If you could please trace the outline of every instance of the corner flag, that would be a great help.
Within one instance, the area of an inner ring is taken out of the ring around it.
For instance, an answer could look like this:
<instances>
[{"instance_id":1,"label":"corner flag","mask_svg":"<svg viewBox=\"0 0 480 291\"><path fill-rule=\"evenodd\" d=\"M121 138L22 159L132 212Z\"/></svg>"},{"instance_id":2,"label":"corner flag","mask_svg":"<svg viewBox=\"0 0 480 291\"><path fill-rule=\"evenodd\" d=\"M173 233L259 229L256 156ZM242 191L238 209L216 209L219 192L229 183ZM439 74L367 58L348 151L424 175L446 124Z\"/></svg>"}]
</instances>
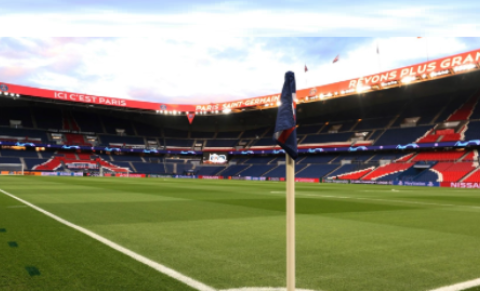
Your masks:
<instances>
[{"instance_id":1,"label":"corner flag","mask_svg":"<svg viewBox=\"0 0 480 291\"><path fill-rule=\"evenodd\" d=\"M298 156L296 130L296 120L294 99L296 98L296 86L294 73L290 71L285 74L285 79L281 95L281 104L278 110L276 124L273 138L288 154L292 159L296 159Z\"/></svg>"}]
</instances>

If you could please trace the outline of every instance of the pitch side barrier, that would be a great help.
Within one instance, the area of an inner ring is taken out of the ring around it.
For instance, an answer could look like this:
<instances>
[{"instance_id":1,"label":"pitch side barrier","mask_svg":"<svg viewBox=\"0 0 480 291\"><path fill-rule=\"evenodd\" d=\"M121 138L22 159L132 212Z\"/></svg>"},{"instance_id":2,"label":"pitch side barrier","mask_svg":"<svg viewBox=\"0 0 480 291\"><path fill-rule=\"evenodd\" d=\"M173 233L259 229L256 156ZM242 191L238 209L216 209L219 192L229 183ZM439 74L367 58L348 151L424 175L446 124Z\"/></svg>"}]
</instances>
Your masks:
<instances>
[{"instance_id":1,"label":"pitch side barrier","mask_svg":"<svg viewBox=\"0 0 480 291\"><path fill-rule=\"evenodd\" d=\"M295 182L306 183L322 183L345 184L387 185L400 186L440 187L458 188L473 189L480 189L480 183L454 182L420 182L398 181L384 181L362 180L343 180L331 179L309 178L295 178ZM127 174L123 173L106 173L104 177L117 177L140 178L153 178L186 179L222 180L234 180L257 181L264 181L285 182L285 177L265 177L243 176L220 176L198 175L183 175L151 174L131 173ZM99 173L58 172L45 172L37 171L33 172L29 171L25 171L23 175L46 176L94 177L99 176ZM0 175L14 175L19 173L2 171Z\"/></svg>"},{"instance_id":2,"label":"pitch side barrier","mask_svg":"<svg viewBox=\"0 0 480 291\"><path fill-rule=\"evenodd\" d=\"M434 182L419 182L397 181L384 181L362 180L340 180L328 179L324 179L323 182L325 183L348 184L359 184L378 185L382 185L405 186L409 186L430 187L439 187L444 183ZM441 186L444 187L450 187L450 183L446 183L449 186ZM451 183L454 184L463 184L461 183ZM465 184L469 184L467 183L462 183ZM472 184L476 184L474 183L469 183ZM477 187L480 188L480 186Z\"/></svg>"}]
</instances>

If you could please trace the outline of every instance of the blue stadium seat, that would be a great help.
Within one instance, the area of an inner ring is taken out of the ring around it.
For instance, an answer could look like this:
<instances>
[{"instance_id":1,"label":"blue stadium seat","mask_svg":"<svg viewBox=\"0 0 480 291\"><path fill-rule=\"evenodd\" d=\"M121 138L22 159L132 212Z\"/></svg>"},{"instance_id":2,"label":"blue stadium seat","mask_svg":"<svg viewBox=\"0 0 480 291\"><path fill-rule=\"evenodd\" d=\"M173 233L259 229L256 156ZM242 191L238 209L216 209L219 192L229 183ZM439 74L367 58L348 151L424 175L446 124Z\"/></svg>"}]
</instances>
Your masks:
<instances>
[{"instance_id":1,"label":"blue stadium seat","mask_svg":"<svg viewBox=\"0 0 480 291\"><path fill-rule=\"evenodd\" d=\"M431 129L431 126L420 126L416 127L412 127L391 129L386 130L383 134L375 143L375 145L399 145L399 144L403 145L414 142L417 139L424 135L427 131Z\"/></svg>"},{"instance_id":2,"label":"blue stadium seat","mask_svg":"<svg viewBox=\"0 0 480 291\"><path fill-rule=\"evenodd\" d=\"M307 178L321 178L325 176L340 166L337 164L322 164L320 165L311 165L306 168L301 170L297 172L296 177Z\"/></svg>"},{"instance_id":3,"label":"blue stadium seat","mask_svg":"<svg viewBox=\"0 0 480 291\"><path fill-rule=\"evenodd\" d=\"M261 176L268 171L274 168L276 166L272 165L252 165L251 167L239 173L242 176L248 176L259 177Z\"/></svg>"},{"instance_id":4,"label":"blue stadium seat","mask_svg":"<svg viewBox=\"0 0 480 291\"><path fill-rule=\"evenodd\" d=\"M215 139L217 140L207 140L206 147L234 147L238 144L238 140L234 139L227 139L221 140Z\"/></svg>"},{"instance_id":5,"label":"blue stadium seat","mask_svg":"<svg viewBox=\"0 0 480 291\"><path fill-rule=\"evenodd\" d=\"M326 134L312 135L308 135L302 142L302 144L316 144L327 143L342 142L346 142L352 137L352 133L350 132L346 132L348 133L338 133Z\"/></svg>"},{"instance_id":6,"label":"blue stadium seat","mask_svg":"<svg viewBox=\"0 0 480 291\"><path fill-rule=\"evenodd\" d=\"M241 171L248 167L250 165L230 165L226 170L221 173L222 176L234 176L238 174Z\"/></svg>"}]
</instances>

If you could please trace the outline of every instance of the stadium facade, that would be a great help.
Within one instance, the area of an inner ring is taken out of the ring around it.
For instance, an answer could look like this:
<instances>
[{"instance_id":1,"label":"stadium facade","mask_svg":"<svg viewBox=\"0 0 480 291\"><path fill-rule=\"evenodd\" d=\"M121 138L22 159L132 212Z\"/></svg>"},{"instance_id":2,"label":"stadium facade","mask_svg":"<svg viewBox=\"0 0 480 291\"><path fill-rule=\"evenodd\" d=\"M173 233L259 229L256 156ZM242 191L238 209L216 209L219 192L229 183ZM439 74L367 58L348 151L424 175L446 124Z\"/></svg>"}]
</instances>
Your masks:
<instances>
[{"instance_id":1,"label":"stadium facade","mask_svg":"<svg viewBox=\"0 0 480 291\"><path fill-rule=\"evenodd\" d=\"M0 165L22 165L27 173L58 174L83 173L96 174L101 169L121 175L140 176L171 175L186 177L283 180L285 175L284 153L272 140L273 130L280 94L275 94L216 104L163 104L28 87L0 82ZM389 184L477 188L480 182L478 151L480 144L480 50L468 52L360 78L297 91L298 140L300 156L297 161L297 178L301 181L316 181Z\"/></svg>"}]
</instances>

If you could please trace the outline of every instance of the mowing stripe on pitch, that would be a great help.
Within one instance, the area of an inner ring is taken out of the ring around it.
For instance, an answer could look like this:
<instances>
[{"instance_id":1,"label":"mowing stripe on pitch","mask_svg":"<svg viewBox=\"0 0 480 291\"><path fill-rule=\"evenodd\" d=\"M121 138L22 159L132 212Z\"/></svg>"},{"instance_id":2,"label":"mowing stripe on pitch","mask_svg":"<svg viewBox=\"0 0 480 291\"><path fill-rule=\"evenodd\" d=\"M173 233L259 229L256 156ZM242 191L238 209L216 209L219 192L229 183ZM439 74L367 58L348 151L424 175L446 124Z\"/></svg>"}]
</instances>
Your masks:
<instances>
[{"instance_id":1,"label":"mowing stripe on pitch","mask_svg":"<svg viewBox=\"0 0 480 291\"><path fill-rule=\"evenodd\" d=\"M199 291L215 291L215 289L180 273L174 270L149 259L141 255L123 247L122 246L107 239L93 232L59 217L47 211L12 194L0 189L0 192L42 213L51 218L84 234L136 260L160 272L185 284Z\"/></svg>"},{"instance_id":2,"label":"mowing stripe on pitch","mask_svg":"<svg viewBox=\"0 0 480 291\"><path fill-rule=\"evenodd\" d=\"M431 290L429 291L457 291L466 290L466 289L475 287L480 286L480 277L479 279L475 279L473 280L460 283Z\"/></svg>"}]
</instances>

